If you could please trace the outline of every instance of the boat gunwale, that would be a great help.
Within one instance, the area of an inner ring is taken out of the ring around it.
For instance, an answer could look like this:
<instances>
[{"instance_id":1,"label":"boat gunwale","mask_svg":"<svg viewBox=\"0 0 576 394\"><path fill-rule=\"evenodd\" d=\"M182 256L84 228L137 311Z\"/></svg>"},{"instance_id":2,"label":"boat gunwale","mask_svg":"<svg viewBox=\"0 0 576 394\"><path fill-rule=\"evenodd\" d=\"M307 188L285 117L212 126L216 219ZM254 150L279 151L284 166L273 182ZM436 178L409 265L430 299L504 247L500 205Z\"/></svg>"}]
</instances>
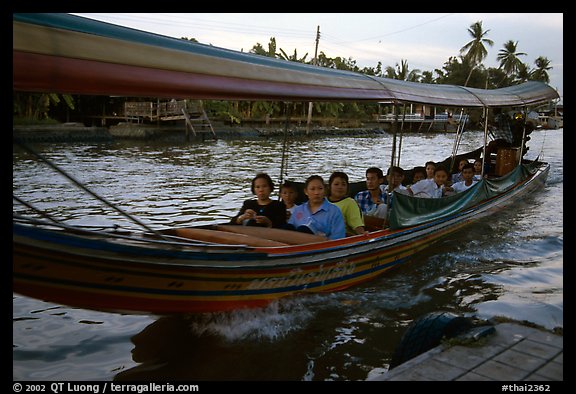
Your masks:
<instances>
[{"instance_id":1,"label":"boat gunwale","mask_svg":"<svg viewBox=\"0 0 576 394\"><path fill-rule=\"evenodd\" d=\"M218 244L205 246L198 249L182 243L182 249L168 248L159 250L147 247L114 243L104 239L95 239L74 234L58 233L48 230L29 226L17 225L22 229L29 228L42 243L42 239L37 237L38 234L56 235L80 243L80 248L89 250L104 249L110 253L127 253L134 257L135 261L147 264L154 264L202 267L203 263L208 268L215 268L214 262L228 261L231 265L219 265L218 268L233 268L253 266L258 268L277 267L283 265L281 261L287 258L305 258L310 264L317 260L325 262L329 255L336 254L339 259L344 252L347 256L366 253L364 249L390 247L397 243L405 242L406 237L411 238L432 232L482 213L491 208L495 202L502 202L506 197L521 191L538 178L540 173L549 170L549 164L541 162L536 172L497 195L482 201L470 207L447 216L424 223L394 230L386 229L374 231L367 234L308 244L264 247L244 247L239 245L237 250L221 249ZM165 258L176 259L176 261L158 261L157 258ZM126 261L128 256L124 255L118 258ZM19 242L17 235L13 242ZM15 235L22 234L22 231L17 231ZM381 246L381 242L389 244Z\"/></svg>"}]
</instances>

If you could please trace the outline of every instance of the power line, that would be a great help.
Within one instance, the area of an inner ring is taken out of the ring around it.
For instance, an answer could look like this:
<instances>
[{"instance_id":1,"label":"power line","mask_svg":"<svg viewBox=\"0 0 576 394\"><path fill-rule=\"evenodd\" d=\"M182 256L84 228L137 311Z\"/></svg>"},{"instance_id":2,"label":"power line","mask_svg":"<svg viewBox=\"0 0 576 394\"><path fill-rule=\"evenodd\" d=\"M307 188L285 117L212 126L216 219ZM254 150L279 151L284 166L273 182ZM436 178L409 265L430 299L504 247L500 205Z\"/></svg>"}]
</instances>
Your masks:
<instances>
[{"instance_id":1,"label":"power line","mask_svg":"<svg viewBox=\"0 0 576 394\"><path fill-rule=\"evenodd\" d=\"M311 32L307 30L284 28L280 29L276 26L257 26L239 23L217 20L198 18L193 14L175 14L117 14L97 13L91 14L86 13L82 14L75 14L82 16L103 21L108 21L112 20L125 25L129 24L134 25L149 24L148 31L160 26L177 27L181 27L189 29L194 33L200 30L219 31L226 31L247 34L267 34L271 36L278 34L282 34L282 36L307 38L312 36Z\"/></svg>"},{"instance_id":2,"label":"power line","mask_svg":"<svg viewBox=\"0 0 576 394\"><path fill-rule=\"evenodd\" d=\"M395 31L374 36L352 40L346 41L338 41L338 38L334 36L328 35L327 34L328 38L331 38L332 43L336 45L341 45L346 47L350 44L354 44L360 42L372 40L379 39L411 30L418 28L445 18L449 16L454 15L454 13L450 13L421 23L411 26Z\"/></svg>"}]
</instances>

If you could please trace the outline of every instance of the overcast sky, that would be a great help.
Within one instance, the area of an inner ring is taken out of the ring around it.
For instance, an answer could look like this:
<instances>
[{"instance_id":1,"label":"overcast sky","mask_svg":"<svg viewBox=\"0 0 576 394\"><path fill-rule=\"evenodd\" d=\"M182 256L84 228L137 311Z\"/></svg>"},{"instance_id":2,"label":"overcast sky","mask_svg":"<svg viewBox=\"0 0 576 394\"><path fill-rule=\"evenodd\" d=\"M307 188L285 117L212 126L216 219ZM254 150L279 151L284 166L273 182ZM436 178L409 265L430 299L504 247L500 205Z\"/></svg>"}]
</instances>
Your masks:
<instances>
[{"instance_id":1,"label":"overcast sky","mask_svg":"<svg viewBox=\"0 0 576 394\"><path fill-rule=\"evenodd\" d=\"M307 59L313 59L317 26L321 27L318 52L323 51L328 57L342 57L354 59L359 67L375 67L379 60L383 66L394 66L403 59L408 61L409 68L430 71L443 66L450 56L458 56L460 49L472 39L467 30L475 22L482 21L484 30L489 30L486 37L494 41L493 47L487 46L488 56L483 63L488 67L498 67L497 54L508 40L518 41L517 51L527 53L520 59L533 68L536 57L543 56L549 59L553 68L549 71L550 85L563 94L563 13L540 13L536 14L516 13L328 13L183 13L176 14L156 13L149 14L121 13L77 13L82 16L177 38L185 37L197 39L201 43L247 52L258 42L266 49L271 36L276 38L277 46L290 55L297 49L298 58L308 54Z\"/></svg>"}]
</instances>

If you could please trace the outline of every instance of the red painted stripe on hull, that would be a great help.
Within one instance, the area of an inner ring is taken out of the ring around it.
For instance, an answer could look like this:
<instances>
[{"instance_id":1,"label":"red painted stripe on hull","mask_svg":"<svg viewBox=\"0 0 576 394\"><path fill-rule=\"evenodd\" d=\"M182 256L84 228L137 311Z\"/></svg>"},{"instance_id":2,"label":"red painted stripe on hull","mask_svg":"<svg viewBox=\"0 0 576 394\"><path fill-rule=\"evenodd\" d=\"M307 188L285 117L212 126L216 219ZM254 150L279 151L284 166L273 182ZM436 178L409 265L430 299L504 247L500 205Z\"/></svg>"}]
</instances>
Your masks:
<instances>
[{"instance_id":1,"label":"red painted stripe on hull","mask_svg":"<svg viewBox=\"0 0 576 394\"><path fill-rule=\"evenodd\" d=\"M112 92L129 96L140 96L186 98L227 99L232 96L236 99L299 99L312 98L326 100L346 99L371 100L378 99L378 92L362 89L335 88L275 82L267 82L255 80L155 69L133 66L51 56L13 51L13 90L57 92L77 94L108 94Z\"/></svg>"}]
</instances>

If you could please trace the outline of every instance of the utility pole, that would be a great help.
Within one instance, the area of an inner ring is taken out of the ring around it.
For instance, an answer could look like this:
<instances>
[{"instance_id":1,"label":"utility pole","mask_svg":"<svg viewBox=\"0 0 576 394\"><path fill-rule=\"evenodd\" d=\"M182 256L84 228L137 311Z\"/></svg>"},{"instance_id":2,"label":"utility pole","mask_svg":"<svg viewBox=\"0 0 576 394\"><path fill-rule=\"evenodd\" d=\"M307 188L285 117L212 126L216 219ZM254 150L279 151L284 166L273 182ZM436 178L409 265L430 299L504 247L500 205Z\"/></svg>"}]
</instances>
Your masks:
<instances>
[{"instance_id":1,"label":"utility pole","mask_svg":"<svg viewBox=\"0 0 576 394\"><path fill-rule=\"evenodd\" d=\"M306 134L309 134L311 130L311 121L313 106L313 102L309 102L308 112L307 123L307 129ZM317 65L317 55L320 36L320 28L318 25L317 28L316 40L315 49L315 53L313 61L313 65Z\"/></svg>"}]
</instances>

